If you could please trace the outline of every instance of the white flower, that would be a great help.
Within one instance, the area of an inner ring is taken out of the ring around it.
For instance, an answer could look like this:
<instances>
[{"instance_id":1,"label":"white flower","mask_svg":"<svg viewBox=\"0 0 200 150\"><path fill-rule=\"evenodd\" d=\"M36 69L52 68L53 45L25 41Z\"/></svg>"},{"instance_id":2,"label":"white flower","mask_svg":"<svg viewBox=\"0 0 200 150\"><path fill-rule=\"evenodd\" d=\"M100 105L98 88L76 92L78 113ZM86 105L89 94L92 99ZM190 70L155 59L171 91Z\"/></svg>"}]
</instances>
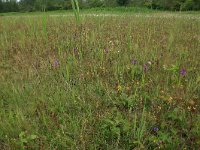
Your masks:
<instances>
[{"instance_id":1,"label":"white flower","mask_svg":"<svg viewBox=\"0 0 200 150\"><path fill-rule=\"evenodd\" d=\"M152 65L152 62L150 61L147 62L149 63L147 64Z\"/></svg>"}]
</instances>

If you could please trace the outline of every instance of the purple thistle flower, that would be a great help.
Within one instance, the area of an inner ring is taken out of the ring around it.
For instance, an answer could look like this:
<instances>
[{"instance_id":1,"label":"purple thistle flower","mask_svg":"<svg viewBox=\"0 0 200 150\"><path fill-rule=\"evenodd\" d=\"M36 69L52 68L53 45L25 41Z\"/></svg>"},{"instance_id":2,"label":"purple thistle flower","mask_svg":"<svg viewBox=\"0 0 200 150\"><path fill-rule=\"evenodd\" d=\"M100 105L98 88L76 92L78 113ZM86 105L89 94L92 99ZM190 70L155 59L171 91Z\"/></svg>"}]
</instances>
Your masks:
<instances>
[{"instance_id":1,"label":"purple thistle flower","mask_svg":"<svg viewBox=\"0 0 200 150\"><path fill-rule=\"evenodd\" d=\"M186 74L186 69L182 68L184 69L181 69L180 74L183 76L187 75Z\"/></svg>"},{"instance_id":2,"label":"purple thistle flower","mask_svg":"<svg viewBox=\"0 0 200 150\"><path fill-rule=\"evenodd\" d=\"M60 61L56 60L54 62L54 67L58 67L59 66L59 62Z\"/></svg>"},{"instance_id":3,"label":"purple thistle flower","mask_svg":"<svg viewBox=\"0 0 200 150\"><path fill-rule=\"evenodd\" d=\"M157 145L161 145L162 143L162 141L158 141L157 144Z\"/></svg>"},{"instance_id":4,"label":"purple thistle flower","mask_svg":"<svg viewBox=\"0 0 200 150\"><path fill-rule=\"evenodd\" d=\"M131 63L134 65L138 64L137 63L137 60L133 59Z\"/></svg>"},{"instance_id":5,"label":"purple thistle flower","mask_svg":"<svg viewBox=\"0 0 200 150\"><path fill-rule=\"evenodd\" d=\"M109 52L109 51L106 47L105 52L107 55Z\"/></svg>"},{"instance_id":6,"label":"purple thistle flower","mask_svg":"<svg viewBox=\"0 0 200 150\"><path fill-rule=\"evenodd\" d=\"M78 53L77 52L77 48L74 48L73 51L74 54Z\"/></svg>"},{"instance_id":7,"label":"purple thistle flower","mask_svg":"<svg viewBox=\"0 0 200 150\"><path fill-rule=\"evenodd\" d=\"M143 67L144 72L147 72L148 70L148 65L145 64Z\"/></svg>"},{"instance_id":8,"label":"purple thistle flower","mask_svg":"<svg viewBox=\"0 0 200 150\"><path fill-rule=\"evenodd\" d=\"M154 127L153 130L154 132L158 132L159 130L159 128L158 127Z\"/></svg>"},{"instance_id":9,"label":"purple thistle flower","mask_svg":"<svg viewBox=\"0 0 200 150\"><path fill-rule=\"evenodd\" d=\"M54 48L54 51L57 52L59 50L56 48Z\"/></svg>"}]
</instances>

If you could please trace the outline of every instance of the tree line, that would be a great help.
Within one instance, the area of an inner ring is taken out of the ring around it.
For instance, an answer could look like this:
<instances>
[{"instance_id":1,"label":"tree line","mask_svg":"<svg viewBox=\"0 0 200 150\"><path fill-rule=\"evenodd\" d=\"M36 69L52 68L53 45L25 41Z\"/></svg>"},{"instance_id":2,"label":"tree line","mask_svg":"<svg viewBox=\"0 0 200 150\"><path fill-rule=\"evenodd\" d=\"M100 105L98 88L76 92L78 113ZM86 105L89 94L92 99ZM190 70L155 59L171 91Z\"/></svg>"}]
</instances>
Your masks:
<instances>
[{"instance_id":1,"label":"tree line","mask_svg":"<svg viewBox=\"0 0 200 150\"><path fill-rule=\"evenodd\" d=\"M193 10L200 10L200 0L78 0L81 9L87 8L100 7L112 7L125 6L146 7L151 9L168 10L182 11ZM62 10L70 9L72 8L71 4L71 0L18 0L0 0L0 12L16 12L20 11L22 12L41 11Z\"/></svg>"}]
</instances>

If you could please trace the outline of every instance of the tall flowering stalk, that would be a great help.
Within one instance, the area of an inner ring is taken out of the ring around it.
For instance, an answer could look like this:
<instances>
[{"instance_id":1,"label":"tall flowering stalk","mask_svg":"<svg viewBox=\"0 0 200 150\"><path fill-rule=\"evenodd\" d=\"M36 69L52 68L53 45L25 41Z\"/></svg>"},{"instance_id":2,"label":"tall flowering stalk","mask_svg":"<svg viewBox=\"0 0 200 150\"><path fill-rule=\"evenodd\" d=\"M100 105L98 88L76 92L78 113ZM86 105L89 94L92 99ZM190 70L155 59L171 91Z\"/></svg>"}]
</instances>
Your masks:
<instances>
[{"instance_id":1,"label":"tall flowering stalk","mask_svg":"<svg viewBox=\"0 0 200 150\"><path fill-rule=\"evenodd\" d=\"M74 14L77 22L80 23L80 19L79 10L79 5L78 0L71 0L71 2Z\"/></svg>"}]
</instances>

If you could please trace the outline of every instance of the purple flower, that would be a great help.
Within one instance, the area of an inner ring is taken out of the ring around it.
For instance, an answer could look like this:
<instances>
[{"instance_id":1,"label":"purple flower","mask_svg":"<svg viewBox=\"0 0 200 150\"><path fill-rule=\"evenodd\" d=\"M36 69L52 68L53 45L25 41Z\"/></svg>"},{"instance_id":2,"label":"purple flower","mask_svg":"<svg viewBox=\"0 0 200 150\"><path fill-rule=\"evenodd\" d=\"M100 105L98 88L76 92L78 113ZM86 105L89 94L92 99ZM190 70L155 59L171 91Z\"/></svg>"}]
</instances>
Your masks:
<instances>
[{"instance_id":1,"label":"purple flower","mask_svg":"<svg viewBox=\"0 0 200 150\"><path fill-rule=\"evenodd\" d=\"M131 63L134 65L138 64L137 63L137 60L133 59Z\"/></svg>"},{"instance_id":2,"label":"purple flower","mask_svg":"<svg viewBox=\"0 0 200 150\"><path fill-rule=\"evenodd\" d=\"M181 69L180 74L183 76L187 75L186 74L186 69L182 68L184 69Z\"/></svg>"},{"instance_id":3,"label":"purple flower","mask_svg":"<svg viewBox=\"0 0 200 150\"><path fill-rule=\"evenodd\" d=\"M161 145L162 143L162 141L158 141L157 144L157 145Z\"/></svg>"},{"instance_id":4,"label":"purple flower","mask_svg":"<svg viewBox=\"0 0 200 150\"><path fill-rule=\"evenodd\" d=\"M73 51L74 54L78 53L77 52L77 48L74 48Z\"/></svg>"},{"instance_id":5,"label":"purple flower","mask_svg":"<svg viewBox=\"0 0 200 150\"><path fill-rule=\"evenodd\" d=\"M106 47L105 52L107 55L109 52L109 51Z\"/></svg>"},{"instance_id":6,"label":"purple flower","mask_svg":"<svg viewBox=\"0 0 200 150\"><path fill-rule=\"evenodd\" d=\"M57 52L59 50L56 48L54 48L54 51Z\"/></svg>"},{"instance_id":7,"label":"purple flower","mask_svg":"<svg viewBox=\"0 0 200 150\"><path fill-rule=\"evenodd\" d=\"M54 62L54 67L58 67L59 66L59 62L60 61L56 60Z\"/></svg>"},{"instance_id":8,"label":"purple flower","mask_svg":"<svg viewBox=\"0 0 200 150\"><path fill-rule=\"evenodd\" d=\"M148 70L148 65L145 64L143 67L144 72L147 72Z\"/></svg>"},{"instance_id":9,"label":"purple flower","mask_svg":"<svg viewBox=\"0 0 200 150\"><path fill-rule=\"evenodd\" d=\"M159 130L159 128L158 127L154 127L153 130L154 132L158 132Z\"/></svg>"}]
</instances>

